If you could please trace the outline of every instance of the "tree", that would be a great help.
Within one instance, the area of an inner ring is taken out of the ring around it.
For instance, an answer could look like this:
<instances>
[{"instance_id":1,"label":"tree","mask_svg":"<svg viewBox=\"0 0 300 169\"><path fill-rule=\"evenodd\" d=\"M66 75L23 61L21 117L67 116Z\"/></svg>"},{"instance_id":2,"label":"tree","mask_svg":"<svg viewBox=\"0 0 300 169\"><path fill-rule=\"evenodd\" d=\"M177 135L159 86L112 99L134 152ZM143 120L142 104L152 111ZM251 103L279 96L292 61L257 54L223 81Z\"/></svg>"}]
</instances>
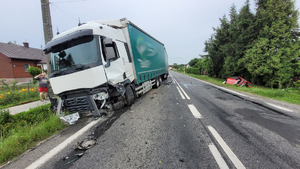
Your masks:
<instances>
[{"instance_id":1,"label":"tree","mask_svg":"<svg viewBox=\"0 0 300 169\"><path fill-rule=\"evenodd\" d=\"M245 65L247 69L253 77L263 76L263 79L267 86L273 87L274 86L281 88L289 83L294 72L293 67L295 67L295 63L293 63L300 54L299 45L299 38L294 33L296 28L298 28L298 12L295 8L294 1L288 0L283 1L281 0L257 0L256 26L259 30L258 37L253 47L247 50L244 60Z\"/></svg>"},{"instance_id":2,"label":"tree","mask_svg":"<svg viewBox=\"0 0 300 169\"><path fill-rule=\"evenodd\" d=\"M215 32L215 34L211 36L210 40L205 41L205 47L204 52L208 53L211 60L213 69L212 69L210 74L211 76L222 77L223 75L223 70L224 60L226 56L226 53L228 53L229 47L228 45L230 41L229 31L228 30L230 25L225 15L224 14L223 18L220 18L221 25L217 28L213 28Z\"/></svg>"},{"instance_id":3,"label":"tree","mask_svg":"<svg viewBox=\"0 0 300 169\"><path fill-rule=\"evenodd\" d=\"M176 62L175 64L174 62L173 67L173 68L178 69L179 67Z\"/></svg>"},{"instance_id":4,"label":"tree","mask_svg":"<svg viewBox=\"0 0 300 169\"><path fill-rule=\"evenodd\" d=\"M190 60L189 65L190 67L194 67L197 63L199 59L197 58L193 58L195 59Z\"/></svg>"}]
</instances>

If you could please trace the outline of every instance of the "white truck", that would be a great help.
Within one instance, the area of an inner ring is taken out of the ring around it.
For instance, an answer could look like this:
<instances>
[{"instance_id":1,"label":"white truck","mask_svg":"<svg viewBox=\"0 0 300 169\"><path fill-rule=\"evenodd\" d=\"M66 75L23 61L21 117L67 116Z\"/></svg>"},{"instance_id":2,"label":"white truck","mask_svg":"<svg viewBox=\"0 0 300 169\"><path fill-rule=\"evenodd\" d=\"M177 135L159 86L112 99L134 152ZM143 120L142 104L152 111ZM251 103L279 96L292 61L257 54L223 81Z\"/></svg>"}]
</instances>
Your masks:
<instances>
[{"instance_id":1,"label":"white truck","mask_svg":"<svg viewBox=\"0 0 300 169\"><path fill-rule=\"evenodd\" d=\"M143 94L150 90L152 86L159 87L162 82L162 79L166 79L168 75L168 59L164 44L160 42L125 18L117 20L101 21L94 21L83 24L62 33L56 36L50 41L46 45L44 50L46 54L51 53L51 58L50 62L51 68L51 72L49 79L53 92L60 97L60 101L58 105L58 110L62 106L71 112L76 112L91 111L94 116L101 116L100 109L119 109L126 105L131 105L134 101L137 95Z\"/></svg>"}]
</instances>

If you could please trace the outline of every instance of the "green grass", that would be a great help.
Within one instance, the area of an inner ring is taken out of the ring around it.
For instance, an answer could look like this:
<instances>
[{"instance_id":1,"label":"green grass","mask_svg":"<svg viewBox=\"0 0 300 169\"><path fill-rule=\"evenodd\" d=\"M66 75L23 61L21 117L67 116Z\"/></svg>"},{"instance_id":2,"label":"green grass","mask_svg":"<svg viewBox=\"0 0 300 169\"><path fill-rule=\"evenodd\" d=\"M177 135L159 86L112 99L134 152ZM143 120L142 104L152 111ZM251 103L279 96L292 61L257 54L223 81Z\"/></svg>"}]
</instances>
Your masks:
<instances>
[{"instance_id":1,"label":"green grass","mask_svg":"<svg viewBox=\"0 0 300 169\"><path fill-rule=\"evenodd\" d=\"M30 83L28 87L27 84L11 86L6 86L4 85L0 86L0 109L2 109L14 106L19 105L30 102L39 100L38 84L34 84ZM29 91L28 93L28 89L29 87Z\"/></svg>"},{"instance_id":2,"label":"green grass","mask_svg":"<svg viewBox=\"0 0 300 169\"><path fill-rule=\"evenodd\" d=\"M30 148L34 147L37 143L53 135L63 129L64 127L60 120L56 115L51 112L50 108L50 104L46 105L40 106L25 112L20 113L15 115L10 115L7 110L0 110L0 163L4 163L14 158L23 153Z\"/></svg>"},{"instance_id":3,"label":"green grass","mask_svg":"<svg viewBox=\"0 0 300 169\"><path fill-rule=\"evenodd\" d=\"M174 71L176 72L188 75L189 76L199 79L218 85L224 87L237 91L242 92L254 94L260 96L290 103L300 105L300 91L294 88L282 89L274 89L263 86L255 85L251 85L252 88L240 87L233 85L223 84L224 80L226 79L222 79L210 77L202 75L199 75L184 73L181 71Z\"/></svg>"}]
</instances>

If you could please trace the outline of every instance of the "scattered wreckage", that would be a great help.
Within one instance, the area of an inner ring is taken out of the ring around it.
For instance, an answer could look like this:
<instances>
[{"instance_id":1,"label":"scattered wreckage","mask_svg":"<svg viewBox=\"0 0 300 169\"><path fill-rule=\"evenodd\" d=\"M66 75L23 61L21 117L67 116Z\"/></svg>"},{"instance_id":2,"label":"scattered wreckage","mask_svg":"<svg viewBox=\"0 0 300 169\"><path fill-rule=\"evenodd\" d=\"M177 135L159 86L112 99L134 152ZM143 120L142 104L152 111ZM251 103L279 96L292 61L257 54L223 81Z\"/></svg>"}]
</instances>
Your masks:
<instances>
[{"instance_id":1,"label":"scattered wreckage","mask_svg":"<svg viewBox=\"0 0 300 169\"><path fill-rule=\"evenodd\" d=\"M223 84L227 84L240 86L240 87L244 86L247 87L252 88L250 85L251 83L245 79L239 76L232 76L234 77L230 77L226 79L227 80L223 82Z\"/></svg>"}]
</instances>

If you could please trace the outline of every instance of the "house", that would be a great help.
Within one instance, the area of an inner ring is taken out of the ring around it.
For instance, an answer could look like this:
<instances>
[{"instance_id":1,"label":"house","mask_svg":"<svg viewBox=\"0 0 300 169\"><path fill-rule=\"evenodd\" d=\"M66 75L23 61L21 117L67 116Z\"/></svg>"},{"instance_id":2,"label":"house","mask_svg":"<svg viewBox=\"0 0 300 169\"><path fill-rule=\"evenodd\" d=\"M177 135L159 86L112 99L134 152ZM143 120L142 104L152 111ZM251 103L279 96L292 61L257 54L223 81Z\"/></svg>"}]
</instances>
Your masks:
<instances>
[{"instance_id":1,"label":"house","mask_svg":"<svg viewBox=\"0 0 300 169\"><path fill-rule=\"evenodd\" d=\"M43 50L29 47L29 43L25 42L24 41L24 46L22 46L10 43L1 43L0 41L0 79L4 79L9 83L16 79L20 82L27 82L31 80L32 80L32 76L28 73L28 68L31 66L38 67L43 70L47 70L47 66L46 55L45 55Z\"/></svg>"}]
</instances>

